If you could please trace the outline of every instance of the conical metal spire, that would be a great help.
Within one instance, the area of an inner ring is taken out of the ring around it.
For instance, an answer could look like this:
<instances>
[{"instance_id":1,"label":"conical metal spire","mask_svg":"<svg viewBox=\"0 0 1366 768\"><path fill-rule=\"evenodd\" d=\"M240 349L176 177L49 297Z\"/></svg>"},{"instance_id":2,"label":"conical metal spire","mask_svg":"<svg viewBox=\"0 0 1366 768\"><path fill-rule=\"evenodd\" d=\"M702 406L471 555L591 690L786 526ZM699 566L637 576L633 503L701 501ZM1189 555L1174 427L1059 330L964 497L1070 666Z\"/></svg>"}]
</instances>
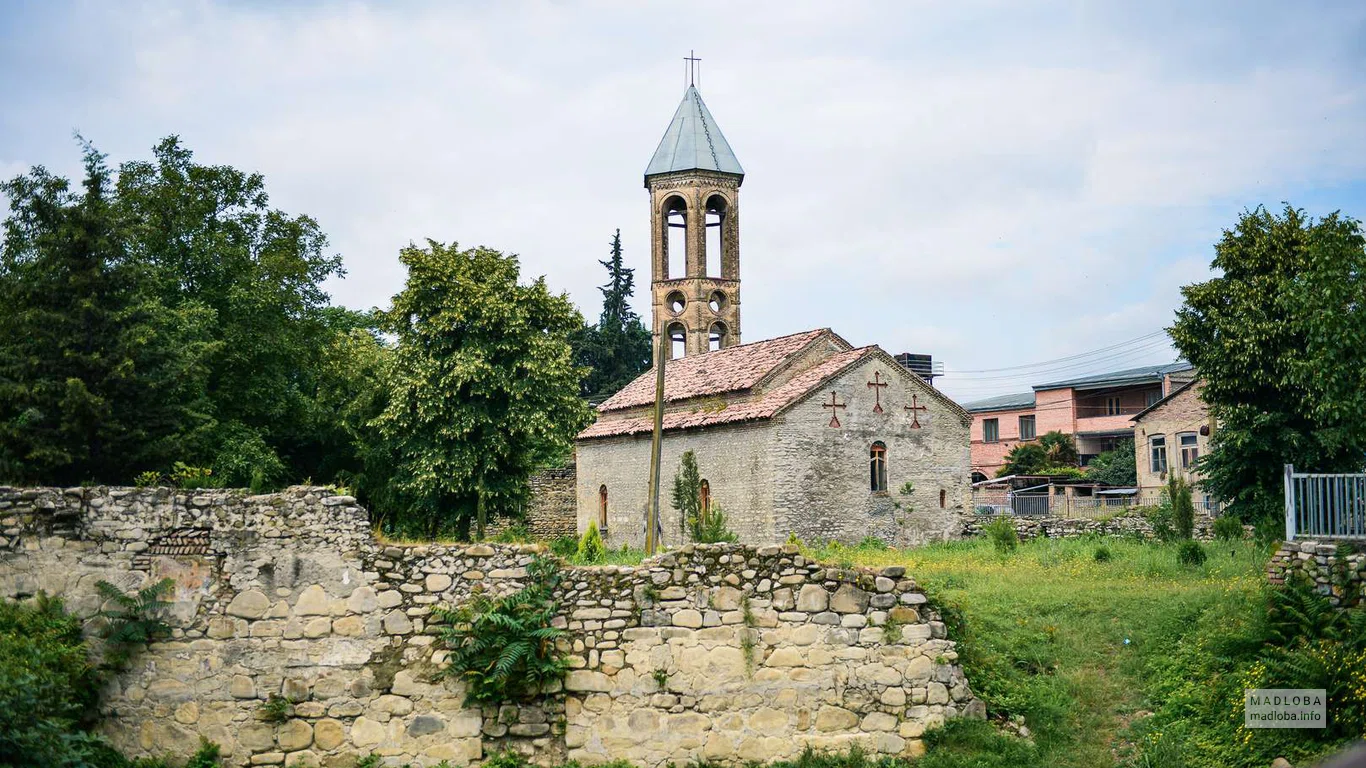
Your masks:
<instances>
[{"instance_id":1,"label":"conical metal spire","mask_svg":"<svg viewBox=\"0 0 1366 768\"><path fill-rule=\"evenodd\" d=\"M658 174L690 170L707 170L744 176L744 171L695 87L690 85L645 172L646 178Z\"/></svg>"}]
</instances>

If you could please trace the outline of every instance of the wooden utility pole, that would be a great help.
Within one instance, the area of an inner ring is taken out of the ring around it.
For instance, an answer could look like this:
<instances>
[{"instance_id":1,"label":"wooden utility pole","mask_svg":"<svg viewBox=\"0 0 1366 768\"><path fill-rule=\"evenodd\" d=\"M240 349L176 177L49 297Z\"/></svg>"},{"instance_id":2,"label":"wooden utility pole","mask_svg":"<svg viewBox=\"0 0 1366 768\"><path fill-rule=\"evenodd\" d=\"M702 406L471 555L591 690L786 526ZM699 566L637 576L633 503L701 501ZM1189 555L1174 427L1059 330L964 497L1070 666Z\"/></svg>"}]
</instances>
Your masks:
<instances>
[{"instance_id":1,"label":"wooden utility pole","mask_svg":"<svg viewBox=\"0 0 1366 768\"><path fill-rule=\"evenodd\" d=\"M664 406L665 368L668 351L668 336L666 331L661 328L656 363L655 407L651 450L650 483L646 516L645 551L647 556L655 554L660 544L657 534L659 530L659 502L661 463L663 411Z\"/></svg>"}]
</instances>

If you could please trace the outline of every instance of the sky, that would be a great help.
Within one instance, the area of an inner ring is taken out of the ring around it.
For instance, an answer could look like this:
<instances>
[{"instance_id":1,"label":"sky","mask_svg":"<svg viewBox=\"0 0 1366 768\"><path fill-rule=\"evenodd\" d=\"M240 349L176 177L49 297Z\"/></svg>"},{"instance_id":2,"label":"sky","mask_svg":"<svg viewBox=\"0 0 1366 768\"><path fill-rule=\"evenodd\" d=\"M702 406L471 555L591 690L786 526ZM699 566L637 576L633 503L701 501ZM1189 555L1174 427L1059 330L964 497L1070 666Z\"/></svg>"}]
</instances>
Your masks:
<instances>
[{"instance_id":1,"label":"sky","mask_svg":"<svg viewBox=\"0 0 1366 768\"><path fill-rule=\"evenodd\" d=\"M79 173L78 131L116 162L147 158L158 139L177 133L199 161L263 173L273 207L317 218L348 273L326 286L336 301L356 309L387 305L405 280L398 249L427 238L518 253L527 280L540 275L595 319L608 242L617 228L638 282L635 308L648 318L649 207L641 176L687 85L683 56L700 56L699 90L747 173L740 194L740 256L744 341L829 326L855 344L933 355L949 372L937 383L960 402L1023 389L1048 380L1175 359L1161 330L1170 324L1184 284L1209 279L1213 245L1244 209L1290 203L1318 216L1334 210L1366 218L1366 4L1358 2L745 2L300 2L0 0L0 176L9 178L39 164L70 177Z\"/></svg>"}]
</instances>

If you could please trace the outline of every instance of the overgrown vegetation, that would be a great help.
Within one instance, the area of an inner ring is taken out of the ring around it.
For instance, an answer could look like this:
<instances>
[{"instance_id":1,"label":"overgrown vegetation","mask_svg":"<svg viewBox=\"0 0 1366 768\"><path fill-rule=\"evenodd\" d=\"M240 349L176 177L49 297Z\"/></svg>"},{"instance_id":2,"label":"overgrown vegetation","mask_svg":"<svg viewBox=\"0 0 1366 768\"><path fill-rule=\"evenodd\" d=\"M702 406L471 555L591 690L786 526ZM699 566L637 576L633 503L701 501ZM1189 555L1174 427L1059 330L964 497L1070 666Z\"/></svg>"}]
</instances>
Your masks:
<instances>
[{"instance_id":1,"label":"overgrown vegetation","mask_svg":"<svg viewBox=\"0 0 1366 768\"><path fill-rule=\"evenodd\" d=\"M720 503L704 498L703 487L694 452L690 450L681 455L679 469L674 478L671 493L671 502L675 510L679 512L682 531L691 541L698 543L711 543L734 542L739 539L728 527L726 518Z\"/></svg>"},{"instance_id":2,"label":"overgrown vegetation","mask_svg":"<svg viewBox=\"0 0 1366 768\"><path fill-rule=\"evenodd\" d=\"M97 615L100 625L99 634L104 639L103 658L108 668L119 669L125 667L134 655L151 642L169 636L170 628L161 617L167 605L164 598L172 592L175 582L168 578L129 594L104 579L96 583L96 591L104 603Z\"/></svg>"},{"instance_id":3,"label":"overgrown vegetation","mask_svg":"<svg viewBox=\"0 0 1366 768\"><path fill-rule=\"evenodd\" d=\"M999 555L1008 555L1014 552L1018 546L1019 540L1014 521L1011 517L1003 515L994 518L981 529Z\"/></svg>"},{"instance_id":4,"label":"overgrown vegetation","mask_svg":"<svg viewBox=\"0 0 1366 768\"><path fill-rule=\"evenodd\" d=\"M585 565L599 564L605 560L607 551L595 521L590 523L578 543L573 559L576 564Z\"/></svg>"},{"instance_id":5,"label":"overgrown vegetation","mask_svg":"<svg viewBox=\"0 0 1366 768\"><path fill-rule=\"evenodd\" d=\"M1079 457L1073 437L1055 429L1039 437L1036 441L1020 442L1007 453L998 476L1048 474L1084 477L1085 473L1076 466Z\"/></svg>"},{"instance_id":6,"label":"overgrown vegetation","mask_svg":"<svg viewBox=\"0 0 1366 768\"><path fill-rule=\"evenodd\" d=\"M565 632L550 625L558 608L552 596L562 577L555 559L536 556L527 567L527 585L513 594L497 598L477 592L468 603L456 609L440 608L433 611L437 617L451 625L442 632L442 641L449 653L449 665L441 674L460 678L467 686L466 703L476 705L497 704L525 699L538 693L545 684L562 680L569 669L555 643Z\"/></svg>"},{"instance_id":7,"label":"overgrown vegetation","mask_svg":"<svg viewBox=\"0 0 1366 768\"><path fill-rule=\"evenodd\" d=\"M1034 539L1020 543L1014 553L1003 557L983 538L902 551L839 546L836 556L865 566L905 565L945 615L974 689L988 704L990 722L959 720L925 734L929 753L913 765L920 768L1263 768L1281 754L1299 766L1343 743L1337 735L1243 730L1242 689L1250 682L1271 683L1277 680L1260 669L1291 637L1297 664L1315 664L1347 681L1360 681L1366 669L1346 624L1333 631L1317 626L1329 616L1321 606L1287 608L1282 613L1321 617L1276 635L1266 630L1275 591L1265 584L1266 550L1248 539L1209 549L1205 564L1185 567L1178 562L1178 545L1121 538ZM1031 730L1029 740L1005 732L999 722L1014 715ZM829 558L829 547L806 550L814 557ZM1099 563L1094 554L1102 544L1112 556ZM1330 671L1314 658L1328 659L1335 665ZM1321 687L1332 688L1340 683L1324 678Z\"/></svg>"},{"instance_id":8,"label":"overgrown vegetation","mask_svg":"<svg viewBox=\"0 0 1366 768\"><path fill-rule=\"evenodd\" d=\"M65 768L168 768L172 765L181 766L182 755L173 760L124 758L91 730L97 717L97 694L104 679L100 669L92 663L79 620L66 613L60 600L41 595L26 602L0 601L0 765L27 766L61 766ZM182 765L187 768L216 768L219 764L217 746L206 743Z\"/></svg>"},{"instance_id":9,"label":"overgrown vegetation","mask_svg":"<svg viewBox=\"0 0 1366 768\"><path fill-rule=\"evenodd\" d=\"M584 324L570 336L575 364L588 370L581 384L581 394L591 402L598 403L608 398L649 368L651 363L651 334L628 304L634 288L634 270L624 266L620 231L616 230L611 242L609 259L599 262L608 272L608 282L599 288L603 298L602 311L596 324Z\"/></svg>"},{"instance_id":10,"label":"overgrown vegetation","mask_svg":"<svg viewBox=\"0 0 1366 768\"><path fill-rule=\"evenodd\" d=\"M1117 441L1114 449L1102 453L1092 458L1087 466L1086 479L1096 482L1118 487L1131 487L1137 485L1137 466L1135 458L1135 445L1133 439L1122 439Z\"/></svg>"}]
</instances>

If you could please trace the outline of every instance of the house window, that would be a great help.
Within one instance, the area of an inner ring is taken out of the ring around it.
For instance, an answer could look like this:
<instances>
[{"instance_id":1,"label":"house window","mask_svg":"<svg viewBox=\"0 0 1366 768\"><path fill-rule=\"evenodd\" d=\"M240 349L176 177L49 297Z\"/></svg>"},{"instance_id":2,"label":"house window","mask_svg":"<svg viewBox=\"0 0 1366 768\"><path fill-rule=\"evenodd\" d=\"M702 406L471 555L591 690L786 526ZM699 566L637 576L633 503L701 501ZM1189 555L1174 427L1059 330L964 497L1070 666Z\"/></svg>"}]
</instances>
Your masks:
<instances>
[{"instance_id":1,"label":"house window","mask_svg":"<svg viewBox=\"0 0 1366 768\"><path fill-rule=\"evenodd\" d=\"M705 519L709 512L711 504L709 482L705 479L701 479L699 489L699 514Z\"/></svg>"},{"instance_id":2,"label":"house window","mask_svg":"<svg viewBox=\"0 0 1366 768\"><path fill-rule=\"evenodd\" d=\"M600 486L599 493L599 503L598 526L601 531L607 530L608 524L608 491L605 484Z\"/></svg>"},{"instance_id":3,"label":"house window","mask_svg":"<svg viewBox=\"0 0 1366 768\"><path fill-rule=\"evenodd\" d=\"M1036 436L1036 417L1032 415L1019 416L1019 436L1021 440L1033 440Z\"/></svg>"},{"instance_id":4,"label":"house window","mask_svg":"<svg viewBox=\"0 0 1366 768\"><path fill-rule=\"evenodd\" d=\"M1161 390L1151 390L1146 393L1145 402L1145 407L1150 407L1157 403L1162 397Z\"/></svg>"},{"instance_id":5,"label":"house window","mask_svg":"<svg viewBox=\"0 0 1366 768\"><path fill-rule=\"evenodd\" d=\"M1111 396L1106 398L1106 415L1121 415L1121 398L1118 396Z\"/></svg>"},{"instance_id":6,"label":"house window","mask_svg":"<svg viewBox=\"0 0 1366 768\"><path fill-rule=\"evenodd\" d=\"M1166 472L1168 467L1166 443L1165 442L1165 436L1159 436L1150 437L1150 471L1154 474L1161 474Z\"/></svg>"},{"instance_id":7,"label":"house window","mask_svg":"<svg viewBox=\"0 0 1366 768\"><path fill-rule=\"evenodd\" d=\"M990 443L994 443L999 441L999 421L995 417L988 419L984 419L982 424L983 428L983 442Z\"/></svg>"},{"instance_id":8,"label":"house window","mask_svg":"<svg viewBox=\"0 0 1366 768\"><path fill-rule=\"evenodd\" d=\"M1178 436L1180 452L1181 469L1186 470L1193 469L1199 454L1197 434L1193 433L1186 433Z\"/></svg>"},{"instance_id":9,"label":"house window","mask_svg":"<svg viewBox=\"0 0 1366 768\"><path fill-rule=\"evenodd\" d=\"M872 492L884 494L887 490L887 468L886 449L885 444L879 441L872 444L870 451L870 488Z\"/></svg>"}]
</instances>

